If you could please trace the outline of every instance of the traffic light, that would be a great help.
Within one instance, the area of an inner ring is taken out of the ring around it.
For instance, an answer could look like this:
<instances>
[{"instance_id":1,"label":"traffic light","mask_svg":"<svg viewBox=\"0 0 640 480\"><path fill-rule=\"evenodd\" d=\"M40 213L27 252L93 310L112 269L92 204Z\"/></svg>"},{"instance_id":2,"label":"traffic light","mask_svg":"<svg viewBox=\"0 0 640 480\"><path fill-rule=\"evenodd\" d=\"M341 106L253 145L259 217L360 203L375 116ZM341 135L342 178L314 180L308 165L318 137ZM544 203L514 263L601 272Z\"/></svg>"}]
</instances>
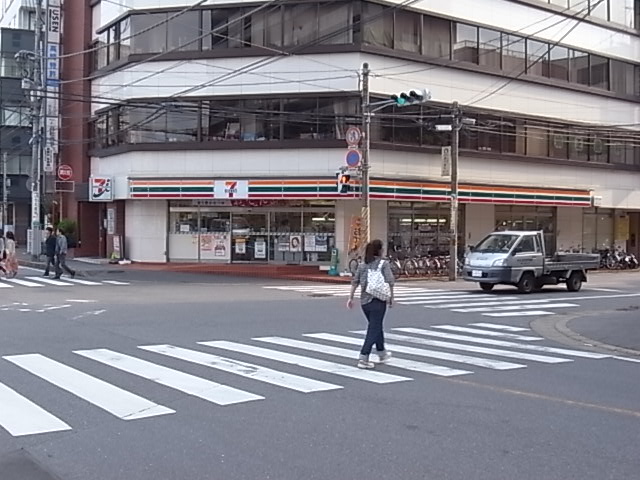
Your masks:
<instances>
[{"instance_id":1,"label":"traffic light","mask_svg":"<svg viewBox=\"0 0 640 480\"><path fill-rule=\"evenodd\" d=\"M412 105L424 103L431 99L431 94L429 90L425 88L421 89L414 89L396 94L391 95L391 100L393 100L399 107Z\"/></svg>"},{"instance_id":2,"label":"traffic light","mask_svg":"<svg viewBox=\"0 0 640 480\"><path fill-rule=\"evenodd\" d=\"M341 171L337 172L337 173L337 193L342 194L346 194L350 192L351 187L350 183L351 179L351 174Z\"/></svg>"}]
</instances>

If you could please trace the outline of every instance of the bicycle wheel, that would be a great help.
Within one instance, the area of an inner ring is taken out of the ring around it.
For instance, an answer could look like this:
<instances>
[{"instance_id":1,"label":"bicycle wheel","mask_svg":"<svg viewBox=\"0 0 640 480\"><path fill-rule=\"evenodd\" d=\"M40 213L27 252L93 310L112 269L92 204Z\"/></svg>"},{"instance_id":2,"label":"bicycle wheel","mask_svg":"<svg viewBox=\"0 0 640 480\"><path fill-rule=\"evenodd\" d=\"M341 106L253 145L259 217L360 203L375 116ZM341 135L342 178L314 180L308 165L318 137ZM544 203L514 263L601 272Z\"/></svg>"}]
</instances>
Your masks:
<instances>
[{"instance_id":1,"label":"bicycle wheel","mask_svg":"<svg viewBox=\"0 0 640 480\"><path fill-rule=\"evenodd\" d=\"M415 260L411 259L410 259L405 262L404 267L404 273L408 276L415 276L417 271L417 266Z\"/></svg>"},{"instance_id":2,"label":"bicycle wheel","mask_svg":"<svg viewBox=\"0 0 640 480\"><path fill-rule=\"evenodd\" d=\"M391 261L390 262L390 266L392 273L396 278L400 276L401 274L401 269L398 261L393 260Z\"/></svg>"}]
</instances>

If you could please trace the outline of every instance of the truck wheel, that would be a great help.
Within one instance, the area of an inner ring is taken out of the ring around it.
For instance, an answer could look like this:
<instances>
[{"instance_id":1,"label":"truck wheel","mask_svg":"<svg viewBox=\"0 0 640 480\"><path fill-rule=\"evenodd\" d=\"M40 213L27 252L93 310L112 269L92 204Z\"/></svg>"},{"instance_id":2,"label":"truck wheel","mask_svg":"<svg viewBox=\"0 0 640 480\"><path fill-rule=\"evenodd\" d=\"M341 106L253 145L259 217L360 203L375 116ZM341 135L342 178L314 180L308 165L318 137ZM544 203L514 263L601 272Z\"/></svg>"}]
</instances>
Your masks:
<instances>
[{"instance_id":1,"label":"truck wheel","mask_svg":"<svg viewBox=\"0 0 640 480\"><path fill-rule=\"evenodd\" d=\"M582 285L582 276L581 272L573 271L569 277L566 282L567 289L572 292L576 292L580 290Z\"/></svg>"},{"instance_id":2,"label":"truck wheel","mask_svg":"<svg viewBox=\"0 0 640 480\"><path fill-rule=\"evenodd\" d=\"M518 290L520 293L524 293L528 294L532 292L535 287L535 278L533 274L529 272L525 272L521 277L517 285Z\"/></svg>"},{"instance_id":3,"label":"truck wheel","mask_svg":"<svg viewBox=\"0 0 640 480\"><path fill-rule=\"evenodd\" d=\"M480 288L484 291L490 291L494 288L494 284L481 282L482 283L479 283Z\"/></svg>"}]
</instances>

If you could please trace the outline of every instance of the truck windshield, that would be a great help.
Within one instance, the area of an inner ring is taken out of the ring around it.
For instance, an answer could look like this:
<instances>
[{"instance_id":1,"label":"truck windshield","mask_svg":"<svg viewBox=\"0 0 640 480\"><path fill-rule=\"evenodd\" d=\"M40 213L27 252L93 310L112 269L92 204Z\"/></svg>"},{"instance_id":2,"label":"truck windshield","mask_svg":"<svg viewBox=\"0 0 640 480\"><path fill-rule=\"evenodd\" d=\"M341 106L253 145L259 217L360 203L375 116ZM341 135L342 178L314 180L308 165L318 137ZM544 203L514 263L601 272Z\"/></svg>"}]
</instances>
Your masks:
<instances>
[{"instance_id":1,"label":"truck windshield","mask_svg":"<svg viewBox=\"0 0 640 480\"><path fill-rule=\"evenodd\" d=\"M477 245L474 251L482 253L508 253L519 238L519 235L501 234L492 234L487 237Z\"/></svg>"}]
</instances>

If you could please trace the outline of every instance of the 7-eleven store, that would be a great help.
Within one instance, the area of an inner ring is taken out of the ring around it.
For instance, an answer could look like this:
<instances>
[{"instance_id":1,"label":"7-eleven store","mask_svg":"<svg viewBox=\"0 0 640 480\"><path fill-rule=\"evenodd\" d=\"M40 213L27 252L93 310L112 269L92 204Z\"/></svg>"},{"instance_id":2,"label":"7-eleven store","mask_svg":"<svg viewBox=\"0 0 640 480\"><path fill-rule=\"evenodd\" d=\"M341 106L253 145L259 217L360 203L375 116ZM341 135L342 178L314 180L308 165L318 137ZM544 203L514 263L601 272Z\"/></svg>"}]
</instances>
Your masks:
<instances>
[{"instance_id":1,"label":"7-eleven store","mask_svg":"<svg viewBox=\"0 0 640 480\"><path fill-rule=\"evenodd\" d=\"M128 179L127 200L106 204L124 220L118 223L125 239L124 254L133 261L150 262L241 262L326 265L330 261L332 248L338 248L343 269L345 264L355 218L360 214L359 192L338 195L334 178L266 179L139 179ZM579 243L582 236L582 211L592 205L591 191L470 185L460 185L460 245L466 246L474 243L496 228L544 230L548 248L555 249L560 242ZM374 178L371 182L372 213L371 220L372 236L400 249L419 248L426 253L447 252L450 237L448 184L399 181ZM558 232L558 225L563 225L562 232Z\"/></svg>"}]
</instances>

